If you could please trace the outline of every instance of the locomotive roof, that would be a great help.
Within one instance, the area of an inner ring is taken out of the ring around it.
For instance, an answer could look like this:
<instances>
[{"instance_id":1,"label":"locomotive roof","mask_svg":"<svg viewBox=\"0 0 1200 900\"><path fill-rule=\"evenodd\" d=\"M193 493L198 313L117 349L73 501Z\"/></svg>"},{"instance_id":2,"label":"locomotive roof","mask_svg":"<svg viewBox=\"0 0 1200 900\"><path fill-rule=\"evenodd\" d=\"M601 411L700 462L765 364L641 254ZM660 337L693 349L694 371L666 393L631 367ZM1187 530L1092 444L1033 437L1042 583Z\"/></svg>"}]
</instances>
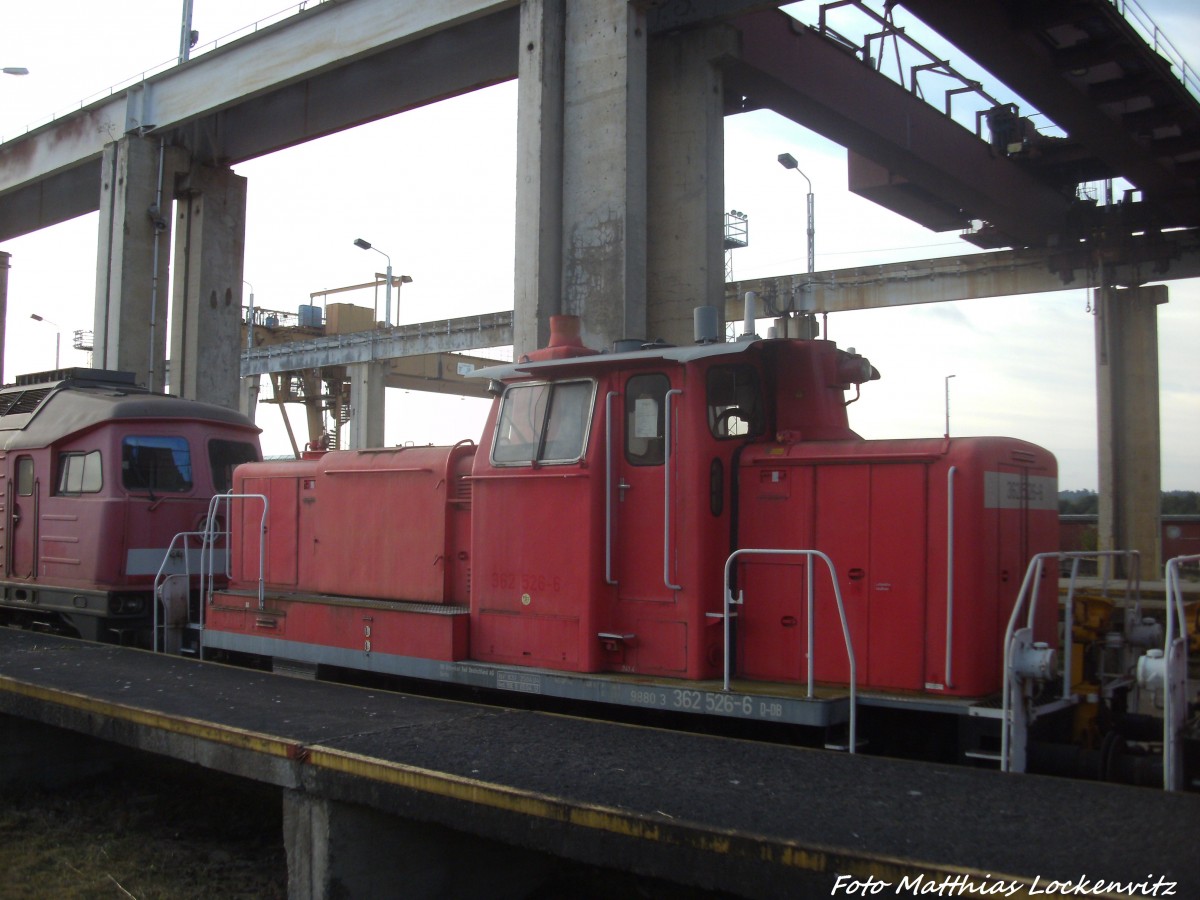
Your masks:
<instances>
[{"instance_id":1,"label":"locomotive roof","mask_svg":"<svg viewBox=\"0 0 1200 900\"><path fill-rule=\"evenodd\" d=\"M713 357L738 355L764 343L763 339L749 338L730 342L678 346L656 343L646 343L637 351L609 352L557 359L508 363L482 368L473 372L470 377L488 378L502 381L530 375L543 374L569 373L574 370L584 371L601 367L605 368L637 361L658 361L682 364Z\"/></svg>"},{"instance_id":2,"label":"locomotive roof","mask_svg":"<svg viewBox=\"0 0 1200 900\"><path fill-rule=\"evenodd\" d=\"M131 374L103 370L67 369L36 376L23 376L16 384L0 387L0 449L14 449L46 446L64 437L104 422L119 419L200 419L258 430L251 420L235 411L215 405L152 392L136 385Z\"/></svg>"}]
</instances>

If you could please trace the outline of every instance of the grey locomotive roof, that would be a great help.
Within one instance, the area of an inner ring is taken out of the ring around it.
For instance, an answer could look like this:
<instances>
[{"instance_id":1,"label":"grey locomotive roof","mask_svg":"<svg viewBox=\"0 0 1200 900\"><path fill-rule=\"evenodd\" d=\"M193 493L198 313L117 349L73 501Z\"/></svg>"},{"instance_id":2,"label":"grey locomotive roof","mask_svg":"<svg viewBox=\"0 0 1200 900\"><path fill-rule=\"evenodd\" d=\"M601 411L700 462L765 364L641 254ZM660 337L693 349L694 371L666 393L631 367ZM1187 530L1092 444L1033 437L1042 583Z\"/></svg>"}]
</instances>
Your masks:
<instances>
[{"instance_id":1,"label":"grey locomotive roof","mask_svg":"<svg viewBox=\"0 0 1200 900\"><path fill-rule=\"evenodd\" d=\"M539 372L563 372L575 368L585 369L640 360L652 360L685 364L703 358L738 355L745 352L754 346L762 343L762 339L746 338L731 342L699 344L688 346L675 346L664 344L646 344L639 350L620 352L605 352L592 355L527 362L505 363L475 370L470 377L489 378L502 381L520 376L533 375Z\"/></svg>"},{"instance_id":2,"label":"grey locomotive roof","mask_svg":"<svg viewBox=\"0 0 1200 900\"><path fill-rule=\"evenodd\" d=\"M66 376L38 382L28 379L0 389L0 448L8 450L46 446L67 436L113 419L198 419L258 430L251 420L235 411L214 405L151 392L137 386L121 373L106 373L99 370L69 370L52 375Z\"/></svg>"}]
</instances>

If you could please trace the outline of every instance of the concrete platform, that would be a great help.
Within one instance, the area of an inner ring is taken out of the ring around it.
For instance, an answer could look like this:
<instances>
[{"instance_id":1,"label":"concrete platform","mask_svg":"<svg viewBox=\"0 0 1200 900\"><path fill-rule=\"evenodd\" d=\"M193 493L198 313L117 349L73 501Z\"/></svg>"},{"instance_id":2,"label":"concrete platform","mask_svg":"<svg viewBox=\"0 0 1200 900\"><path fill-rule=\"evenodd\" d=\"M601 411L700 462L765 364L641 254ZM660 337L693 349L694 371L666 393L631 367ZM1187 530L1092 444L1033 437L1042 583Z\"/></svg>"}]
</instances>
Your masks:
<instances>
[{"instance_id":1,"label":"concrete platform","mask_svg":"<svg viewBox=\"0 0 1200 900\"><path fill-rule=\"evenodd\" d=\"M841 876L887 883L886 896L908 896L959 877L978 887L1003 879L1019 889L1012 896L1057 896L1049 882L1089 880L1084 896L1168 896L1163 885L1174 881L1176 897L1200 897L1200 854L1195 853L1200 796L906 762L679 733L297 680L196 661L0 629L0 712L272 783L305 797L370 808L412 822L429 823L538 852L749 897L831 896ZM1148 883L1139 893L1114 887L1096 892L1097 882Z\"/></svg>"}]
</instances>

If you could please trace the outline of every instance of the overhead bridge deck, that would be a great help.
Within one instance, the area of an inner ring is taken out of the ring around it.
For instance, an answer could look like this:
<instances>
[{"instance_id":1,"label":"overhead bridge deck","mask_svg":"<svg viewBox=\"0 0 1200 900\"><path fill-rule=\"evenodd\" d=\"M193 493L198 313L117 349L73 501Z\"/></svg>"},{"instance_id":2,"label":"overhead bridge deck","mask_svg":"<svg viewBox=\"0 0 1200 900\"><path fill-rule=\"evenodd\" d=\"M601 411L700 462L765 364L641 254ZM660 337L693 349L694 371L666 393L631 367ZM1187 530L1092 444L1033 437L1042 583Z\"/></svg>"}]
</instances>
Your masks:
<instances>
[{"instance_id":1,"label":"overhead bridge deck","mask_svg":"<svg viewBox=\"0 0 1200 900\"><path fill-rule=\"evenodd\" d=\"M1088 896L1130 896L1128 889L1093 892L1098 882L1150 883L1138 896L1170 896L1200 896L1200 855L1196 855L1194 823L1200 821L1200 796L832 753L425 698L291 678L0 628L0 712L267 782L284 788L285 822L289 796L365 807L412 822L436 824L525 850L750 897L830 896L839 876L888 882L887 896L916 895L920 886L962 878L979 887L1002 879L1021 887L1013 896L1045 896L1051 881L1089 882ZM319 851L291 836L288 856ZM387 866L389 847L376 845L370 856Z\"/></svg>"}]
</instances>

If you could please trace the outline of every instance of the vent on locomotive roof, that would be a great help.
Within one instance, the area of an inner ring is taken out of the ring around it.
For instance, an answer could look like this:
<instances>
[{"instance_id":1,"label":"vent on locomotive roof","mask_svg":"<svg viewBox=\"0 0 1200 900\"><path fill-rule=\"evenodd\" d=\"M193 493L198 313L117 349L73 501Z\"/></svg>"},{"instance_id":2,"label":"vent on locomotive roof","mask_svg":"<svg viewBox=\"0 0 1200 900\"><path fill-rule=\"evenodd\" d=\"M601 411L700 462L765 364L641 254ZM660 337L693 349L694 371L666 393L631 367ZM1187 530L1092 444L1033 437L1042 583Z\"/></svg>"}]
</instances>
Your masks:
<instances>
[{"instance_id":1,"label":"vent on locomotive roof","mask_svg":"<svg viewBox=\"0 0 1200 900\"><path fill-rule=\"evenodd\" d=\"M36 411L42 402L52 391L51 387L31 389L0 395L0 417L19 414L28 414Z\"/></svg>"}]
</instances>

